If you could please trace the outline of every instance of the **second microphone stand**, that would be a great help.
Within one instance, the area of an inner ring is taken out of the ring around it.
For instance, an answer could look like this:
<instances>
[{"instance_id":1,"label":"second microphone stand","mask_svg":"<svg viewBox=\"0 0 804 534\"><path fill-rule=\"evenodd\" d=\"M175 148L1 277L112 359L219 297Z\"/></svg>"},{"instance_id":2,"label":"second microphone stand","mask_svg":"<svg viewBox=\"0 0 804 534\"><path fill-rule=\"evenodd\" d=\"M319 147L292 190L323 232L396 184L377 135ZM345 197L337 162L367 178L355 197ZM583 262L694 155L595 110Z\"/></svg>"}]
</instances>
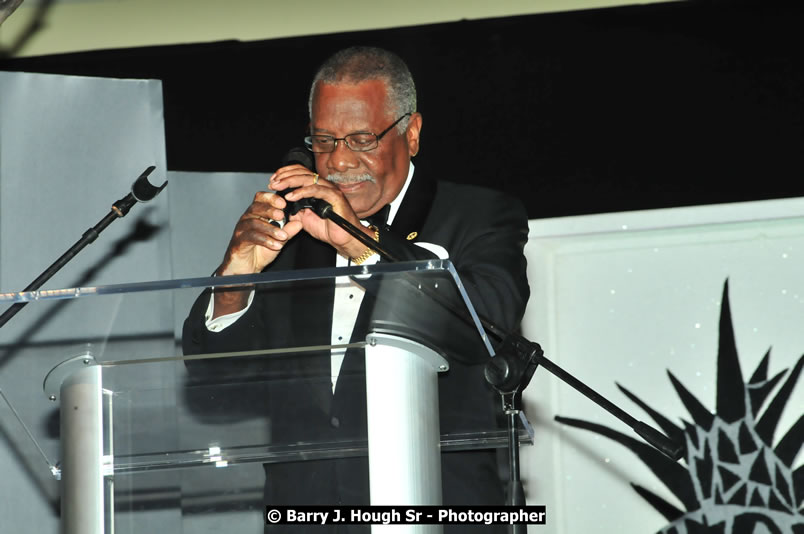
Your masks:
<instances>
[{"instance_id":1,"label":"second microphone stand","mask_svg":"<svg viewBox=\"0 0 804 534\"><path fill-rule=\"evenodd\" d=\"M37 290L80 252L85 247L95 241L103 230L116 220L125 216L130 210L132 206L138 202L146 202L154 198L167 184L167 180L160 186L154 186L148 181L148 177L156 167L150 166L132 183L131 192L113 204L109 212L94 226L88 229L75 244L74 244L32 282L21 291L28 292ZM0 317L0 329L4 325L24 307L28 302L18 302L11 305Z\"/></svg>"}]
</instances>

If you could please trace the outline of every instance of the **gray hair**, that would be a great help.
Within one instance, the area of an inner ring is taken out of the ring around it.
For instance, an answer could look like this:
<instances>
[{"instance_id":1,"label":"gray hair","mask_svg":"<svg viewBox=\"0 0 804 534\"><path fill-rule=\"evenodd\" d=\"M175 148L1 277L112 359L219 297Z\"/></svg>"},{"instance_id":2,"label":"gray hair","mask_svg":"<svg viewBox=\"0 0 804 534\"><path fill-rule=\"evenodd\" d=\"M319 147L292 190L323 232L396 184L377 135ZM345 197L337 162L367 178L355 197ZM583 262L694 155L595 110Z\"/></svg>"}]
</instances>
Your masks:
<instances>
[{"instance_id":1,"label":"gray hair","mask_svg":"<svg viewBox=\"0 0 804 534\"><path fill-rule=\"evenodd\" d=\"M308 104L308 110L312 121L313 96L318 83L334 84L357 84L365 81L378 80L385 82L391 114L396 118L407 113L416 112L416 88L411 74L405 63L395 54L383 49L372 47L351 47L338 52L325 61L318 70L311 85ZM397 125L398 132L403 135L409 121L409 116Z\"/></svg>"}]
</instances>

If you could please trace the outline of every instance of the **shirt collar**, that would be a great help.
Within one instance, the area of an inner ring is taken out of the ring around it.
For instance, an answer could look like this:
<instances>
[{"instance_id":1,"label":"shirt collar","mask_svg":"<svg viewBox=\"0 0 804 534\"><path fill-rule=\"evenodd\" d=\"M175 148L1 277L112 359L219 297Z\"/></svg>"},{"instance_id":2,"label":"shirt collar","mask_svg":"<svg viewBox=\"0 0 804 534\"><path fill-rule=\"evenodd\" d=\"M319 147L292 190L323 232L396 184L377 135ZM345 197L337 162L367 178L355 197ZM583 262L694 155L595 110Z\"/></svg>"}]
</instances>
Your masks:
<instances>
[{"instance_id":1,"label":"shirt collar","mask_svg":"<svg viewBox=\"0 0 804 534\"><path fill-rule=\"evenodd\" d=\"M388 225L391 225L401 205L405 195L411 182L414 171L414 165L412 161L410 161L408 175L404 184L400 192L390 204L390 210L387 222Z\"/></svg>"}]
</instances>

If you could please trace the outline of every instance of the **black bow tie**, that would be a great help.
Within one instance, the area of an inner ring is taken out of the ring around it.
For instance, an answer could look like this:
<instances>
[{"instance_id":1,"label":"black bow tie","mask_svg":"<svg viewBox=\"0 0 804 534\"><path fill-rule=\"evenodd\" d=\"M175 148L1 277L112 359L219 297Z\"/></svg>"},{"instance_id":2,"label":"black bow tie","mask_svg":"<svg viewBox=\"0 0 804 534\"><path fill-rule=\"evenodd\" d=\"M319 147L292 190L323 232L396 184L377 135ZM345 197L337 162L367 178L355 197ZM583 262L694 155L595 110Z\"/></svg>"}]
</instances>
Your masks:
<instances>
[{"instance_id":1,"label":"black bow tie","mask_svg":"<svg viewBox=\"0 0 804 534\"><path fill-rule=\"evenodd\" d=\"M387 225L387 221L390 211L390 204L387 204L376 213L365 218L368 223L377 227L378 228L385 228Z\"/></svg>"}]
</instances>

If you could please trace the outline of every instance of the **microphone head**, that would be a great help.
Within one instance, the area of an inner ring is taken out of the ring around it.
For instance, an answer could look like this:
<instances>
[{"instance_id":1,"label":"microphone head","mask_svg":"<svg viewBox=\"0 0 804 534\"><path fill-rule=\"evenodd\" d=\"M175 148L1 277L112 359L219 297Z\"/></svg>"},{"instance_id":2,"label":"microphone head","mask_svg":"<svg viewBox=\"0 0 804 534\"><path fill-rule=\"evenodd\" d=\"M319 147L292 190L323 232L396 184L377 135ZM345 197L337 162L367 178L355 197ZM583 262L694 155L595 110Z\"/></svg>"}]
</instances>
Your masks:
<instances>
[{"instance_id":1,"label":"microphone head","mask_svg":"<svg viewBox=\"0 0 804 534\"><path fill-rule=\"evenodd\" d=\"M282 159L281 166L284 166L294 164L299 164L311 170L314 170L315 166L312 152L304 147L294 147L288 151Z\"/></svg>"},{"instance_id":2,"label":"microphone head","mask_svg":"<svg viewBox=\"0 0 804 534\"><path fill-rule=\"evenodd\" d=\"M315 168L312 152L304 147L294 147L288 151L282 159L281 166L295 164L299 164L313 171ZM313 209L323 201L313 198L305 198L294 202L289 201L284 211L286 220L292 215L294 215L302 209L309 208ZM286 194L297 188L290 188L277 193L284 198Z\"/></svg>"}]
</instances>

